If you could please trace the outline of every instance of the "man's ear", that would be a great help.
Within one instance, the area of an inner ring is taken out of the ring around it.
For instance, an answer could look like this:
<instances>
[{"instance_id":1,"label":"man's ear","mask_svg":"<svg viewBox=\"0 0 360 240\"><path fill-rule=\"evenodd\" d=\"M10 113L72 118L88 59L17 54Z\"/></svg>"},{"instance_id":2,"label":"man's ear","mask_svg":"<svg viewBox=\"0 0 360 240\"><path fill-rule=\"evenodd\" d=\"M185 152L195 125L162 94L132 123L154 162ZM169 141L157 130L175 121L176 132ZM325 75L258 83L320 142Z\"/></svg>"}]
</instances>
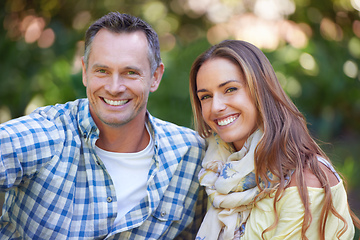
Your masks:
<instances>
[{"instance_id":1,"label":"man's ear","mask_svg":"<svg viewBox=\"0 0 360 240\"><path fill-rule=\"evenodd\" d=\"M84 86L87 87L86 72L86 64L84 62L84 57L81 58L82 64L82 81Z\"/></svg>"},{"instance_id":2,"label":"man's ear","mask_svg":"<svg viewBox=\"0 0 360 240\"><path fill-rule=\"evenodd\" d=\"M152 80L151 86L150 88L150 92L155 92L158 88L160 84L164 71L164 64L162 63L160 63L159 67L156 69L153 75Z\"/></svg>"}]
</instances>

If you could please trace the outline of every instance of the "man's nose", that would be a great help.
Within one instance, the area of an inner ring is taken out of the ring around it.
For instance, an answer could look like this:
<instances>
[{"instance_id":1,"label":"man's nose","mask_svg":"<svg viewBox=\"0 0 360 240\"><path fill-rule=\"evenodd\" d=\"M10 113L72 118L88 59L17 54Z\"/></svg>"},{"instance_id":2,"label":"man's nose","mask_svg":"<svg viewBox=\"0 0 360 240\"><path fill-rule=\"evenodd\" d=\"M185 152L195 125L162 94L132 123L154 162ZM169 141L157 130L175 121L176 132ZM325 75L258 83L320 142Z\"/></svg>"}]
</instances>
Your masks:
<instances>
[{"instance_id":1,"label":"man's nose","mask_svg":"<svg viewBox=\"0 0 360 240\"><path fill-rule=\"evenodd\" d=\"M109 82L106 84L105 88L110 94L115 95L126 90L125 82L123 78L121 76L117 75L113 75Z\"/></svg>"}]
</instances>

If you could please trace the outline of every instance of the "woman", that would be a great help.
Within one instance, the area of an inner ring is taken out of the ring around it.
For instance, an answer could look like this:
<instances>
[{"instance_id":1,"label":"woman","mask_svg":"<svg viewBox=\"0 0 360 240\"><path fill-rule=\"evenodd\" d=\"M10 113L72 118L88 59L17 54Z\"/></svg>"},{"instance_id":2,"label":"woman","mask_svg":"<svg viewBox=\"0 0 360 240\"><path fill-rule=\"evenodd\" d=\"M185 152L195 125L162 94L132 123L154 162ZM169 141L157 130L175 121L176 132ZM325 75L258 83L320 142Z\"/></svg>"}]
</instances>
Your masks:
<instances>
[{"instance_id":1,"label":"woman","mask_svg":"<svg viewBox=\"0 0 360 240\"><path fill-rule=\"evenodd\" d=\"M353 239L354 233L353 221L358 228L360 220L348 209L347 196L342 181L325 154L310 136L303 116L281 88L270 62L258 48L244 41L228 40L212 47L197 58L193 64L190 75L190 91L196 127L200 135L208 140L209 147L202 163L203 168L199 175L200 184L205 186L211 203L196 239L343 239Z\"/></svg>"}]
</instances>

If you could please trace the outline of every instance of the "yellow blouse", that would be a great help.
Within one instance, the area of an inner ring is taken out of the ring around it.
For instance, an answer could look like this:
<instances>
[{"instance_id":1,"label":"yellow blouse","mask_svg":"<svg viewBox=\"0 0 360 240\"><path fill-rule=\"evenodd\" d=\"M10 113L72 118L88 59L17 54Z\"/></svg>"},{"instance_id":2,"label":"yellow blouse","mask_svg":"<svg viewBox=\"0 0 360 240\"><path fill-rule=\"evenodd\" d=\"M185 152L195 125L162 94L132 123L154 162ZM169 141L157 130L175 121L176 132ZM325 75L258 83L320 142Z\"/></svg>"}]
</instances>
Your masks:
<instances>
[{"instance_id":1,"label":"yellow blouse","mask_svg":"<svg viewBox=\"0 0 360 240\"><path fill-rule=\"evenodd\" d=\"M269 240L274 240L301 239L301 229L303 220L304 210L299 194L296 187L290 187L285 190L284 195L277 204L277 211L280 215L278 224L275 229L269 231L264 234L264 239ZM258 202L256 206L252 210L245 228L245 232L241 240L247 239L251 240L262 239L261 235L263 231L274 223L274 215L273 204L274 198L266 197ZM355 231L349 211L347 201L347 195L341 180L337 185L331 187L332 198L334 207L339 214L344 217L348 225L346 232L339 238L349 240L354 238ZM319 222L324 194L323 189L308 187L311 215L312 213L312 221L306 233L308 240L315 240L319 239ZM333 215L331 213L327 220L325 239L337 239L336 235L344 226L343 222Z\"/></svg>"}]
</instances>

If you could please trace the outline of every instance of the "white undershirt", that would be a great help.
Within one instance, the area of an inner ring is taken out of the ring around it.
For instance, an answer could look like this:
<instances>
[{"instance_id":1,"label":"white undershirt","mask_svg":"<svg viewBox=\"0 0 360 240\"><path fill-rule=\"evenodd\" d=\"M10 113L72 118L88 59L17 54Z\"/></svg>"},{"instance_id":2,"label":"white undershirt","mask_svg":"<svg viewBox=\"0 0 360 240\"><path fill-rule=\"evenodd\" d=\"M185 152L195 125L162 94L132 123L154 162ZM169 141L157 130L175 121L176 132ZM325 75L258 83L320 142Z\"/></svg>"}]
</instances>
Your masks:
<instances>
[{"instance_id":1,"label":"white undershirt","mask_svg":"<svg viewBox=\"0 0 360 240\"><path fill-rule=\"evenodd\" d=\"M106 151L96 146L95 151L104 164L113 181L117 198L118 214L115 220L115 224L120 221L121 218L141 201L146 195L147 178L154 151L154 142L149 132L150 138L148 146L142 151L134 153L119 153Z\"/></svg>"}]
</instances>

